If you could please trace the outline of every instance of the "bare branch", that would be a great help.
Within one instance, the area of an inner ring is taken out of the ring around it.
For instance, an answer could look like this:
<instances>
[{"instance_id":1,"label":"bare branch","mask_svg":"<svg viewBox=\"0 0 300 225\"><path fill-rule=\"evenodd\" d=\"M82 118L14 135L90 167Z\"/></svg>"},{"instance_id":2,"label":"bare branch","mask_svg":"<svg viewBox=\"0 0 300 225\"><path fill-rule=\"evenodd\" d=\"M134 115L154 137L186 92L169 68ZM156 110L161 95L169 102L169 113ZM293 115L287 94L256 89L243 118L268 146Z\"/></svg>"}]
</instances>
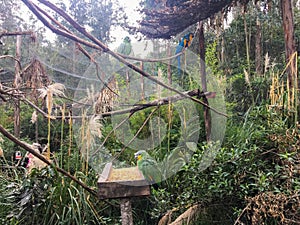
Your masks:
<instances>
[{"instance_id":1,"label":"bare branch","mask_svg":"<svg viewBox=\"0 0 300 225\"><path fill-rule=\"evenodd\" d=\"M103 83L106 88L107 88L113 93L117 96L118 96L118 94L108 86L108 84L103 80L101 78L99 74L100 69L101 71L102 72L100 73L105 74L104 71L102 71L99 65L93 57L78 43L76 43L78 48L86 57L90 59L91 62L95 64L96 68L96 75L99 80Z\"/></svg>"},{"instance_id":2,"label":"bare branch","mask_svg":"<svg viewBox=\"0 0 300 225\"><path fill-rule=\"evenodd\" d=\"M117 153L112 160L113 161L117 159L125 150L136 138L142 130L146 125L147 123L155 112L159 109L159 106L158 106L153 110L152 111L144 121L142 125L140 127L136 133L127 144L124 145L124 146L119 153Z\"/></svg>"},{"instance_id":3,"label":"bare branch","mask_svg":"<svg viewBox=\"0 0 300 225\"><path fill-rule=\"evenodd\" d=\"M38 112L44 116L42 117L48 118L48 116L49 118L48 113L45 112L33 103L27 99L23 97L24 98L19 99L22 101L26 103L36 110ZM56 117L54 116L50 116L50 119L56 119Z\"/></svg>"},{"instance_id":4,"label":"bare branch","mask_svg":"<svg viewBox=\"0 0 300 225\"><path fill-rule=\"evenodd\" d=\"M5 128L0 125L0 132L6 137L16 144L24 149L48 165L52 166L54 168L59 172L68 177L75 182L81 186L90 193L94 195L96 195L96 191L89 187L85 184L69 173L63 169L57 166L48 160L42 155L35 151L29 144L18 139L13 135L6 130Z\"/></svg>"},{"instance_id":5,"label":"bare branch","mask_svg":"<svg viewBox=\"0 0 300 225\"><path fill-rule=\"evenodd\" d=\"M33 38L35 38L34 32L32 31L11 31L13 32L6 31L2 31L0 34L0 38L2 38L4 36L12 36L25 35L29 35Z\"/></svg>"},{"instance_id":6,"label":"bare branch","mask_svg":"<svg viewBox=\"0 0 300 225\"><path fill-rule=\"evenodd\" d=\"M90 39L93 43L84 40L63 30L53 27L39 12L39 8L35 4L28 0L22 0L27 6L44 24L46 26L50 29L55 33L59 34L90 47L106 52L115 58L128 67L137 72L143 76L165 88L170 90L180 95L206 107L218 114L227 117L227 115L211 107L200 100L192 97L158 80L150 74L144 71L140 68L126 60L119 54L114 52L92 35L86 31L86 29L80 25L73 19L68 15L61 9L55 6L55 5L48 1L42 0L38 1L42 3L50 8L61 16L67 21L78 31L86 37Z\"/></svg>"},{"instance_id":7,"label":"bare branch","mask_svg":"<svg viewBox=\"0 0 300 225\"><path fill-rule=\"evenodd\" d=\"M21 68L21 64L19 60L15 57L11 55L2 55L1 57L0 55L0 59L9 58L10 58L14 60L18 63L19 68Z\"/></svg>"}]
</instances>

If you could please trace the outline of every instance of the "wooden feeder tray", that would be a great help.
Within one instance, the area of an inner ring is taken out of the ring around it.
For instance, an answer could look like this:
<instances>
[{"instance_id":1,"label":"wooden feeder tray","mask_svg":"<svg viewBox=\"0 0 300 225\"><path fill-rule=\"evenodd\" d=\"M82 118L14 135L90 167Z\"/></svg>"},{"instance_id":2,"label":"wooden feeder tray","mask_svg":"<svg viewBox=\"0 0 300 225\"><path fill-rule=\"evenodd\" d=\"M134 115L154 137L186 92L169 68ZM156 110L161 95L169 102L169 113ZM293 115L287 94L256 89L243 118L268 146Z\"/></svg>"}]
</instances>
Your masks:
<instances>
[{"instance_id":1,"label":"wooden feeder tray","mask_svg":"<svg viewBox=\"0 0 300 225\"><path fill-rule=\"evenodd\" d=\"M127 198L139 196L150 196L150 190L149 183L145 179L142 174L137 167L121 168L116 169L112 167L112 163L107 163L103 171L98 180L98 195L100 199L115 198Z\"/></svg>"}]
</instances>

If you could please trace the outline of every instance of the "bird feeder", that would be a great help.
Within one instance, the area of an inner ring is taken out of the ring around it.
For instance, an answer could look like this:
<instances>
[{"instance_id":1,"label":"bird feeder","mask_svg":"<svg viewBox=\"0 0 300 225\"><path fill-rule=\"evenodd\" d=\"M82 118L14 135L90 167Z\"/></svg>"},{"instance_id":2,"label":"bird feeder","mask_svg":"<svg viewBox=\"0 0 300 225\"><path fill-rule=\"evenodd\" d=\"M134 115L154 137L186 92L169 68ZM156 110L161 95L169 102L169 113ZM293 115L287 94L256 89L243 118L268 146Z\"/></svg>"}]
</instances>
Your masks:
<instances>
[{"instance_id":1,"label":"bird feeder","mask_svg":"<svg viewBox=\"0 0 300 225\"><path fill-rule=\"evenodd\" d=\"M142 173L138 169L137 167L121 168L113 168L111 163L107 163L105 166L103 171L98 180L98 195L99 199L113 199L117 198L121 199L120 204L122 221L122 225L132 225L133 223L131 205L130 199L133 197L145 197L150 195L150 190L149 183L145 179Z\"/></svg>"}]
</instances>

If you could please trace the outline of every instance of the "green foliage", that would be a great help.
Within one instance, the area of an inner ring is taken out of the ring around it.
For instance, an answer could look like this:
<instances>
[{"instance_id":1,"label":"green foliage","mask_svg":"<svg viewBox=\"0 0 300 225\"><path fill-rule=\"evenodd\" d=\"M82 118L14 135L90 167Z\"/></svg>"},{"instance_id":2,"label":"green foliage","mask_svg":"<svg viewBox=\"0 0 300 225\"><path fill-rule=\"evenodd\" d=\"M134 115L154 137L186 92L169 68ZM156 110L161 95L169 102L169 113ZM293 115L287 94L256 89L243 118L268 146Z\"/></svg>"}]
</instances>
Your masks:
<instances>
[{"instance_id":1,"label":"green foliage","mask_svg":"<svg viewBox=\"0 0 300 225\"><path fill-rule=\"evenodd\" d=\"M112 42L111 31L113 27L120 26L124 26L127 18L122 7L119 5L118 1L99 1L93 0L88 2L81 0L70 0L68 6L62 0L60 3L61 7L70 13L76 20L79 24L86 27L91 30L91 33L97 38L103 42L106 43Z\"/></svg>"},{"instance_id":2,"label":"green foliage","mask_svg":"<svg viewBox=\"0 0 300 225\"><path fill-rule=\"evenodd\" d=\"M2 211L1 214L2 221L6 221L6 224L16 224L20 223L25 224L87 224L105 224L102 216L100 216L100 212L96 210L98 202L97 198L83 190L83 188L60 175L51 168L48 167L40 171L34 169L28 177L20 177L15 180L2 179L6 182L1 182L2 195L0 200L0 204L7 206L7 211ZM76 175L79 179L86 180L87 183L94 182L95 177L91 175L91 179L89 182L87 177L79 171Z\"/></svg>"},{"instance_id":3,"label":"green foliage","mask_svg":"<svg viewBox=\"0 0 300 225\"><path fill-rule=\"evenodd\" d=\"M201 166L203 153L209 150L209 145L202 145L192 157L190 162L178 173L167 181L161 189L154 191L155 199L153 203L157 205L152 214L158 216L161 212L166 212L165 207L169 209L178 208L182 210L188 205L199 203L203 204L203 209L201 213L197 224L221 224L210 218L218 218L223 221L222 224L233 224L236 218L234 211L244 205L245 197L253 197L265 192L282 193L292 193L296 190L299 190L299 178L294 176L294 184L289 183L288 173L285 166L278 162L289 157L289 161L295 161L299 151L295 144L287 143L289 139L283 142L287 128L281 118L276 115L272 114L263 106L260 107L256 107L248 111L247 115L243 117L243 121L239 122L234 120L230 120L227 129L226 139L214 162L207 170L201 172ZM274 137L271 135L279 135L283 138L280 138L280 145L287 145L281 149L286 149L287 146L294 146L293 151L288 153L277 154L278 143L274 142ZM299 138L295 138L295 143L299 142ZM244 223L248 220L243 216ZM298 137L296 132L294 137Z\"/></svg>"},{"instance_id":4,"label":"green foliage","mask_svg":"<svg viewBox=\"0 0 300 225\"><path fill-rule=\"evenodd\" d=\"M250 49L251 71L255 71L255 66L254 62L255 56L255 48L256 18L258 17L260 21L262 30L263 56L267 54L277 60L280 64L276 65L281 69L283 68L281 64L284 60L284 54L280 54L284 51L284 37L282 34L282 28L281 13L278 9L279 7L279 1L274 1L271 9L263 11L262 8L266 6L264 4L259 10L249 2L250 6L245 14L245 17L239 13L235 14L234 18L229 27L225 30L223 35L225 42L226 59L223 66L229 69L226 71L231 71L230 75L238 73L243 73L243 69L246 65L246 51L244 18L246 21L250 43Z\"/></svg>"}]
</instances>

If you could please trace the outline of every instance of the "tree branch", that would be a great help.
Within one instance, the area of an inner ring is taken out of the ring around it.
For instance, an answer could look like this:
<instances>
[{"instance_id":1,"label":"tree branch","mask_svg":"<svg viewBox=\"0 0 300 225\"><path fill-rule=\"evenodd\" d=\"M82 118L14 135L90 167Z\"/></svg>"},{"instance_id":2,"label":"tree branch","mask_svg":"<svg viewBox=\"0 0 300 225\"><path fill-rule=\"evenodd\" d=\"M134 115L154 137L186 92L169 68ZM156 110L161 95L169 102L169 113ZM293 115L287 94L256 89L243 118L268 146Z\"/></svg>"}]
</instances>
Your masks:
<instances>
[{"instance_id":1,"label":"tree branch","mask_svg":"<svg viewBox=\"0 0 300 225\"><path fill-rule=\"evenodd\" d=\"M56 165L49 161L42 155L38 153L28 144L18 139L13 135L6 130L5 128L0 125L0 132L6 137L16 144L36 157L48 165L52 166L54 168L59 172L64 175L68 177L82 187L87 191L92 194L95 195L97 194L96 191L89 187L85 184L79 180L74 176L68 173L68 172L61 168L56 166Z\"/></svg>"},{"instance_id":2,"label":"tree branch","mask_svg":"<svg viewBox=\"0 0 300 225\"><path fill-rule=\"evenodd\" d=\"M54 27L40 14L36 5L29 0L22 0L26 5L44 24L46 26L50 29L55 33L59 34L90 47L106 52L112 56L131 69L145 77L161 86L174 92L199 104L201 104L206 107L218 114L227 117L227 115L211 107L198 99L192 97L160 81L150 74L144 71L140 68L131 63L117 53L116 53L111 50L104 44L92 35L86 31L86 29L80 25L62 10L50 2L45 0L38 0L42 3L57 13L61 16L75 28L75 29L86 37L90 39L93 43L91 43L80 38L65 31L58 29Z\"/></svg>"},{"instance_id":3,"label":"tree branch","mask_svg":"<svg viewBox=\"0 0 300 225\"><path fill-rule=\"evenodd\" d=\"M2 55L1 57L0 55L0 59L9 58L13 59L14 60L18 63L19 68L22 68L21 65L20 61L15 57L11 55Z\"/></svg>"},{"instance_id":4,"label":"tree branch","mask_svg":"<svg viewBox=\"0 0 300 225\"><path fill-rule=\"evenodd\" d=\"M11 32L7 31L2 31L0 34L0 38L2 38L4 36L12 36L25 35L29 35L33 38L35 39L35 36L33 31L15 31Z\"/></svg>"}]
</instances>

